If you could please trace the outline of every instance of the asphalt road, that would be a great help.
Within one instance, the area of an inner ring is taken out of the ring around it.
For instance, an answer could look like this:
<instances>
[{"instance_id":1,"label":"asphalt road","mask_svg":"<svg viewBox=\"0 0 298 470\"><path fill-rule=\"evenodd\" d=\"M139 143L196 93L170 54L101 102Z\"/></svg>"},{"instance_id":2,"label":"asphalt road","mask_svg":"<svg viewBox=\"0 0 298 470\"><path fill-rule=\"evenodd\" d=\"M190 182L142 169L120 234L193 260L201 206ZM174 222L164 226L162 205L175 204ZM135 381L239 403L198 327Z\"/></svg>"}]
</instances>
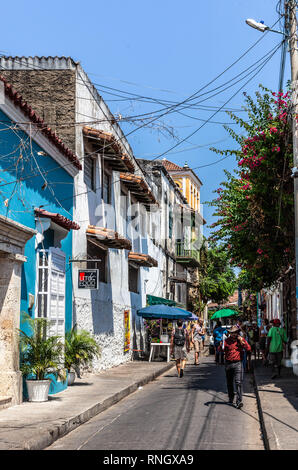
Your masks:
<instances>
[{"instance_id":1,"label":"asphalt road","mask_svg":"<svg viewBox=\"0 0 298 470\"><path fill-rule=\"evenodd\" d=\"M174 368L104 412L93 418L50 446L45 450L236 450L264 450L257 410L257 405L249 373L245 375L243 408L239 410L227 404L227 399L224 366L217 366L212 357L205 357L199 366L195 366L191 355L183 378L178 378Z\"/></svg>"}]
</instances>

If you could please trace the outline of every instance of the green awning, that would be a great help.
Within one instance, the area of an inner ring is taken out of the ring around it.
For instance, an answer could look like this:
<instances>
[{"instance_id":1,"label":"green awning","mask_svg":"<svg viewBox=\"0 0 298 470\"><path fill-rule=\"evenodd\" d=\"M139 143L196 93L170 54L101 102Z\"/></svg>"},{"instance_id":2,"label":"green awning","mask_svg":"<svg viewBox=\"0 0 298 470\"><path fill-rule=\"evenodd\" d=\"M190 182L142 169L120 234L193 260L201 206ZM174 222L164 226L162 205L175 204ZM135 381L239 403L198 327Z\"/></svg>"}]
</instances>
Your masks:
<instances>
[{"instance_id":1,"label":"green awning","mask_svg":"<svg viewBox=\"0 0 298 470\"><path fill-rule=\"evenodd\" d=\"M177 304L175 301L159 297L147 294L147 306L161 304L165 304L171 306L176 306Z\"/></svg>"}]
</instances>

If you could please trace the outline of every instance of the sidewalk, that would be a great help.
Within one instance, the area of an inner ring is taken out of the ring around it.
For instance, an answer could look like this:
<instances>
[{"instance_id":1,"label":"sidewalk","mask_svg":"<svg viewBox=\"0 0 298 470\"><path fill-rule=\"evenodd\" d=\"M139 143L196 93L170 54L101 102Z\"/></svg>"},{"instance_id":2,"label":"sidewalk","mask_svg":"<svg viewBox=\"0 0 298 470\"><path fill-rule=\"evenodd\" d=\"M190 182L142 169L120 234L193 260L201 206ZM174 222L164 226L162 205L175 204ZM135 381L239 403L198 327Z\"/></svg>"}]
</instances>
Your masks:
<instances>
[{"instance_id":1,"label":"sidewalk","mask_svg":"<svg viewBox=\"0 0 298 470\"><path fill-rule=\"evenodd\" d=\"M260 361L256 362L254 373L257 388L260 408L261 420L263 427L265 446L268 450L298 450L298 376L293 375L292 368L283 367L281 373L281 378L271 379L272 373L272 368L262 366Z\"/></svg>"},{"instance_id":2,"label":"sidewalk","mask_svg":"<svg viewBox=\"0 0 298 470\"><path fill-rule=\"evenodd\" d=\"M88 374L81 379L77 378L74 384L58 394L49 397L49 401L42 403L33 403L25 402L20 405L0 410L0 450L42 450L64 435L68 433L97 414L110 407L125 397L175 366L175 361L163 362L136 361L127 363L98 374Z\"/></svg>"}]
</instances>

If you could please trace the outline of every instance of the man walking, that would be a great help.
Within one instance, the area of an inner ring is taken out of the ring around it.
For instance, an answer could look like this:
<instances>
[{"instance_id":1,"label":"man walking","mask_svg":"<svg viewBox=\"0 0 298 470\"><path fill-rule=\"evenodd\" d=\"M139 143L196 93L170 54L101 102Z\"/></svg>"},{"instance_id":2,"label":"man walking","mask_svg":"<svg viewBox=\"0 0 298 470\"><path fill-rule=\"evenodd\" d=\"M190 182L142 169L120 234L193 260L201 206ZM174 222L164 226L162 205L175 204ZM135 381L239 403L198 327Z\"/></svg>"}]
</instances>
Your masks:
<instances>
[{"instance_id":1,"label":"man walking","mask_svg":"<svg viewBox=\"0 0 298 470\"><path fill-rule=\"evenodd\" d=\"M215 352L215 360L216 364L222 363L220 364L224 363L223 359L223 355L221 351L221 346L223 339L223 335L227 333L227 329L223 328L221 323L218 319L216 326L213 331L214 344Z\"/></svg>"},{"instance_id":2,"label":"man walking","mask_svg":"<svg viewBox=\"0 0 298 470\"><path fill-rule=\"evenodd\" d=\"M236 387L236 407L239 409L243 407L242 397L243 375L243 366L242 362L243 358L243 352L244 350L248 351L252 350L250 346L244 338L239 335L239 330L237 326L234 326L229 330L230 336L226 339L224 348L225 360L225 364L226 376L229 400L229 404L233 404L234 399L235 395L234 388L234 382Z\"/></svg>"},{"instance_id":3,"label":"man walking","mask_svg":"<svg viewBox=\"0 0 298 470\"><path fill-rule=\"evenodd\" d=\"M273 365L273 374L271 378L274 379L277 377L280 377L281 367L281 363L283 355L283 344L286 344L288 340L284 328L281 328L281 323L279 319L275 319L273 322L273 327L269 331L267 336L268 344L267 348L269 349L269 358Z\"/></svg>"},{"instance_id":4,"label":"man walking","mask_svg":"<svg viewBox=\"0 0 298 470\"><path fill-rule=\"evenodd\" d=\"M185 363L186 365L187 354L190 350L190 344L188 330L183 328L183 323L180 319L177 322L177 328L173 329L171 338L170 351L173 356L174 353L174 357L176 361L176 365L178 377L182 378L184 373Z\"/></svg>"}]
</instances>

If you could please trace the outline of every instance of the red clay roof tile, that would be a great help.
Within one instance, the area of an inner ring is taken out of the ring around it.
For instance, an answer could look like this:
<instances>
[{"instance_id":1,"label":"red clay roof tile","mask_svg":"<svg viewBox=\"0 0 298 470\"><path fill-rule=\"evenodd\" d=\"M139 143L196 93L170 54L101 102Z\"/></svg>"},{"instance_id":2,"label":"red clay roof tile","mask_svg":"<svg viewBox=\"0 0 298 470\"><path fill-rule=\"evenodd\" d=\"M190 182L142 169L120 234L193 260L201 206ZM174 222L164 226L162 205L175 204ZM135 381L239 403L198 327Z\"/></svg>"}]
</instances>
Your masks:
<instances>
[{"instance_id":1,"label":"red clay roof tile","mask_svg":"<svg viewBox=\"0 0 298 470\"><path fill-rule=\"evenodd\" d=\"M68 230L78 230L81 228L78 224L67 218L58 213L52 213L40 208L35 208L34 210L37 216L40 217L45 217L49 218L58 225Z\"/></svg>"}]
</instances>

